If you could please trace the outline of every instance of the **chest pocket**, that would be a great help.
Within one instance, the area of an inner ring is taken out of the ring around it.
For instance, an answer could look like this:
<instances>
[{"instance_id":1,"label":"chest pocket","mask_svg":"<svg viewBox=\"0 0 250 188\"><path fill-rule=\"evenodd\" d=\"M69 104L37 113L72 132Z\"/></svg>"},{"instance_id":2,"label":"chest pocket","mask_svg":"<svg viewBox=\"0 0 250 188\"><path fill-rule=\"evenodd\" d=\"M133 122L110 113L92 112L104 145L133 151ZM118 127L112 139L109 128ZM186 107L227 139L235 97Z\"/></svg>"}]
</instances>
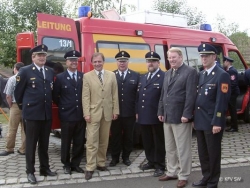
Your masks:
<instances>
[{"instance_id":1,"label":"chest pocket","mask_svg":"<svg viewBox=\"0 0 250 188\"><path fill-rule=\"evenodd\" d=\"M67 94L71 93L70 92L70 87L67 85L62 85L61 89L62 93Z\"/></svg>"},{"instance_id":2,"label":"chest pocket","mask_svg":"<svg viewBox=\"0 0 250 188\"><path fill-rule=\"evenodd\" d=\"M129 80L129 84L136 85L137 83L137 81L135 80Z\"/></svg>"},{"instance_id":3,"label":"chest pocket","mask_svg":"<svg viewBox=\"0 0 250 188\"><path fill-rule=\"evenodd\" d=\"M29 83L30 87L34 89L35 89L39 86L37 86L37 82L34 80L30 80Z\"/></svg>"},{"instance_id":4,"label":"chest pocket","mask_svg":"<svg viewBox=\"0 0 250 188\"><path fill-rule=\"evenodd\" d=\"M161 89L160 84L156 84L158 83L154 84L153 83L153 88L156 89Z\"/></svg>"}]
</instances>

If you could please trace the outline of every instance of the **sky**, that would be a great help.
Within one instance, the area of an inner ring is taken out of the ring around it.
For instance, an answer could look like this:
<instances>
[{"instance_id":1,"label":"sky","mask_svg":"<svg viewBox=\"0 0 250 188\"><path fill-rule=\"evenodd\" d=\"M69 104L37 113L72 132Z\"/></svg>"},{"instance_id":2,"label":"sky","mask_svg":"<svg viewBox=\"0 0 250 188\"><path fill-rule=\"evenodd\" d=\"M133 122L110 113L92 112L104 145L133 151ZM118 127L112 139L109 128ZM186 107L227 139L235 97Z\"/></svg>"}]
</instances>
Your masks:
<instances>
[{"instance_id":1,"label":"sky","mask_svg":"<svg viewBox=\"0 0 250 188\"><path fill-rule=\"evenodd\" d=\"M239 30L242 31L247 31L249 36L250 36L250 5L249 7L250 1L248 0L226 0L228 1L222 0L186 0L189 7L196 7L198 11L201 11L206 17L206 22L212 25L216 23L216 19L217 15L221 15L220 16L225 18L227 24L233 23L234 22L238 24L239 26ZM141 10L150 10L153 4L153 0L122 0L123 4L132 4L139 8Z\"/></svg>"}]
</instances>

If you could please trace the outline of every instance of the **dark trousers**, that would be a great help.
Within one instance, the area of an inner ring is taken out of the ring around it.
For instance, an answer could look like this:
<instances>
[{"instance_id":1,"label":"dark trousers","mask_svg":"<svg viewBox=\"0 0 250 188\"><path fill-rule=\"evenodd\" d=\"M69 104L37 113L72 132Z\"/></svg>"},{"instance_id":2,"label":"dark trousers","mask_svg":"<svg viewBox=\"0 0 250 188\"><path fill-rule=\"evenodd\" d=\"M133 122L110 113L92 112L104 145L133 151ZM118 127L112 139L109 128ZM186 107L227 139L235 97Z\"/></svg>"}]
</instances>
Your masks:
<instances>
[{"instance_id":1,"label":"dark trousers","mask_svg":"<svg viewBox=\"0 0 250 188\"><path fill-rule=\"evenodd\" d=\"M160 169L164 170L165 168L165 146L164 135L163 122L162 124L150 125L141 125L141 130L143 146L145 151L145 154L149 164L154 166L156 169Z\"/></svg>"},{"instance_id":2,"label":"dark trousers","mask_svg":"<svg viewBox=\"0 0 250 188\"><path fill-rule=\"evenodd\" d=\"M238 129L237 114L237 110L236 103L237 95L232 95L230 98L230 100L228 104L228 108L230 113L231 119L231 128Z\"/></svg>"},{"instance_id":3,"label":"dark trousers","mask_svg":"<svg viewBox=\"0 0 250 188\"><path fill-rule=\"evenodd\" d=\"M64 165L64 167L78 167L80 164L83 157L84 148L85 140L86 123L84 119L83 121L70 122L64 121L61 122L61 161ZM73 141L72 152L72 156L70 161L70 154L71 142Z\"/></svg>"},{"instance_id":4,"label":"dark trousers","mask_svg":"<svg viewBox=\"0 0 250 188\"><path fill-rule=\"evenodd\" d=\"M119 117L117 120L113 121L112 120L111 129L111 141L110 139L111 145L111 155L113 160L115 160L119 161L121 150L122 152L122 160L129 159L130 153L132 152L133 146L133 135L135 120L135 116L133 117Z\"/></svg>"},{"instance_id":5,"label":"dark trousers","mask_svg":"<svg viewBox=\"0 0 250 188\"><path fill-rule=\"evenodd\" d=\"M214 134L210 131L202 131L196 130L197 141L198 145L198 150L201 167L201 169L203 177L203 181L207 182L209 188L216 188L218 184L220 176L221 168L221 143L223 134L223 130L216 134Z\"/></svg>"},{"instance_id":6,"label":"dark trousers","mask_svg":"<svg viewBox=\"0 0 250 188\"><path fill-rule=\"evenodd\" d=\"M49 164L48 149L50 132L51 130L51 126L52 120L25 120L25 124L26 142L26 173L34 173L35 171L35 166L34 168L35 162L35 155L37 143L38 143L38 155L40 163L40 170L45 170L49 169Z\"/></svg>"}]
</instances>

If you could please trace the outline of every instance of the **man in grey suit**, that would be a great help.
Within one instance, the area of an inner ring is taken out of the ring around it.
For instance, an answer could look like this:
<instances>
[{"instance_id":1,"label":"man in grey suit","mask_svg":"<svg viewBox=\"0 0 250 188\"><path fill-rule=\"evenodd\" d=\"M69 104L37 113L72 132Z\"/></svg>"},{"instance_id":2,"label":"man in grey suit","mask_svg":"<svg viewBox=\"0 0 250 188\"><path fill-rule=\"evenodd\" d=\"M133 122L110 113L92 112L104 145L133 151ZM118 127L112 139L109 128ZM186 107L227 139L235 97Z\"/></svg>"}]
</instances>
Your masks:
<instances>
[{"instance_id":1,"label":"man in grey suit","mask_svg":"<svg viewBox=\"0 0 250 188\"><path fill-rule=\"evenodd\" d=\"M159 181L166 181L175 179L179 179L177 186L179 188L186 187L188 177L191 171L191 149L192 127L191 122L193 113L197 90L197 86L198 78L197 73L195 69L188 66L183 63L183 57L181 49L177 48L171 48L168 52L168 59L171 65L171 69L166 72L165 76L158 109L158 117L160 121L164 122L165 147L166 151L167 162L167 171L165 175L159 177Z\"/></svg>"}]
</instances>

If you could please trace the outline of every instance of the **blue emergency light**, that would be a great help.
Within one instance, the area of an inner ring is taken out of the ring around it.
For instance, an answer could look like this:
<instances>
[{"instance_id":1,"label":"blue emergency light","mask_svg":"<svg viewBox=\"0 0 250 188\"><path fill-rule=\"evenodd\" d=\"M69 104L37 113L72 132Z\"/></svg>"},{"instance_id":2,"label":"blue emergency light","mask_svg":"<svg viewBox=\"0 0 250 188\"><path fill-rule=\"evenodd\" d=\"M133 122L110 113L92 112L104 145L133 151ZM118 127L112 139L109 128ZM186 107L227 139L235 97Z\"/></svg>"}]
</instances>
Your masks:
<instances>
[{"instance_id":1,"label":"blue emergency light","mask_svg":"<svg viewBox=\"0 0 250 188\"><path fill-rule=\"evenodd\" d=\"M212 28L210 24L201 24L200 26L200 30L208 31L212 31Z\"/></svg>"},{"instance_id":2,"label":"blue emergency light","mask_svg":"<svg viewBox=\"0 0 250 188\"><path fill-rule=\"evenodd\" d=\"M82 6L78 8L78 14L79 18L84 17L88 17L88 12L90 12L90 8L91 10L90 6Z\"/></svg>"}]
</instances>

